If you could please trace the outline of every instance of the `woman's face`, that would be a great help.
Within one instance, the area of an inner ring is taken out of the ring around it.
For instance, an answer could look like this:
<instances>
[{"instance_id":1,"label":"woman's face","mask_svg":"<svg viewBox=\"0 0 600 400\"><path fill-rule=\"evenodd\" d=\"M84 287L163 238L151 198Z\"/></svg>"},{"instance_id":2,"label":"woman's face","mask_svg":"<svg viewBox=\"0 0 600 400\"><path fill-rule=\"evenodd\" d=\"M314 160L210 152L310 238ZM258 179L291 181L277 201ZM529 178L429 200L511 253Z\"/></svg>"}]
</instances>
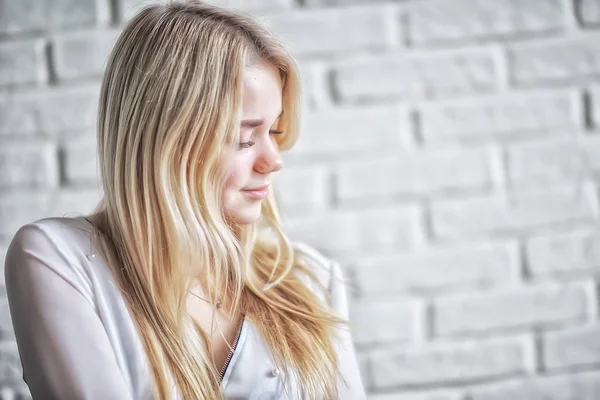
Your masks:
<instances>
[{"instance_id":1,"label":"woman's face","mask_svg":"<svg viewBox=\"0 0 600 400\"><path fill-rule=\"evenodd\" d=\"M229 172L224 195L224 208L226 216L238 224L249 224L257 221L261 213L261 204L271 187L271 174L282 168L283 161L280 155L275 135L280 134L278 125L282 112L282 83L277 68L263 64L259 64L252 66L246 66L244 72L244 79L242 121L240 128L240 143L237 149L229 152L225 156Z\"/></svg>"}]
</instances>

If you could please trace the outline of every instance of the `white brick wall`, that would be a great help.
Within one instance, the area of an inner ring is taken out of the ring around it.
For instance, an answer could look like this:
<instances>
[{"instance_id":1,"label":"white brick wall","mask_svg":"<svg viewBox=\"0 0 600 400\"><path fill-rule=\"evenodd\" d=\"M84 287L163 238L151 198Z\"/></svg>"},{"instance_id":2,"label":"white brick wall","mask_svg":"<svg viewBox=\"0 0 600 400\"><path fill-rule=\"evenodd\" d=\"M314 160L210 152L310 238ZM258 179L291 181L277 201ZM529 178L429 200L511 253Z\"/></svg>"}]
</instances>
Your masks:
<instances>
[{"instance_id":1,"label":"white brick wall","mask_svg":"<svg viewBox=\"0 0 600 400\"><path fill-rule=\"evenodd\" d=\"M379 55L364 56L360 59L340 62L334 65L335 83L340 97L344 101L356 101L374 99L384 97L404 99L418 99L434 97L454 96L482 92L491 92L498 84L498 72L494 60L493 48L479 48L454 50L416 51L410 54L397 50Z\"/></svg>"},{"instance_id":2,"label":"white brick wall","mask_svg":"<svg viewBox=\"0 0 600 400\"><path fill-rule=\"evenodd\" d=\"M287 43L301 64L305 87L303 133L296 147L286 156L286 167L275 179L287 230L293 239L307 241L340 261L351 281L351 317L363 378L373 400L594 400L600 398L600 327L597 281L600 271L600 231L597 226L600 185L600 0L209 0L214 3L250 11ZM107 55L124 22L149 0L6 0L0 4L0 258L20 225L41 217L89 212L101 197L94 139L99 85ZM27 398L11 330L4 289L0 281L0 400Z\"/></svg>"},{"instance_id":3,"label":"white brick wall","mask_svg":"<svg viewBox=\"0 0 600 400\"><path fill-rule=\"evenodd\" d=\"M47 80L48 71L44 67L43 62L45 55L45 43L43 39L36 39L32 40L22 40L0 44L0 70L3 72L0 75L0 86L16 86L24 84L37 83L41 83Z\"/></svg>"},{"instance_id":4,"label":"white brick wall","mask_svg":"<svg viewBox=\"0 0 600 400\"><path fill-rule=\"evenodd\" d=\"M590 399L590 400L600 398L600 374L596 371L587 371L570 374L563 374L540 376L529 376L525 378L515 379L490 384L483 386L476 387L467 391L470 400L497 400L516 399L539 400Z\"/></svg>"},{"instance_id":5,"label":"white brick wall","mask_svg":"<svg viewBox=\"0 0 600 400\"><path fill-rule=\"evenodd\" d=\"M483 293L463 294L436 299L433 308L433 325L436 336L456 336L462 334L492 333L493 330L520 330L533 327L580 320L586 320L589 307L594 300L591 282L561 284L550 284L509 288L499 288Z\"/></svg>"},{"instance_id":6,"label":"white brick wall","mask_svg":"<svg viewBox=\"0 0 600 400\"><path fill-rule=\"evenodd\" d=\"M530 43L525 42L509 46L508 55L510 62L510 76L515 85L522 86L565 81L575 81L592 77L600 72L600 36L596 33L591 33L570 37L545 39Z\"/></svg>"},{"instance_id":7,"label":"white brick wall","mask_svg":"<svg viewBox=\"0 0 600 400\"><path fill-rule=\"evenodd\" d=\"M555 370L589 366L600 362L600 328L596 325L590 326L583 326L557 332L548 332L542 339L543 352L542 354L544 366L546 370Z\"/></svg>"},{"instance_id":8,"label":"white brick wall","mask_svg":"<svg viewBox=\"0 0 600 400\"><path fill-rule=\"evenodd\" d=\"M409 31L411 42L417 45L425 45L444 42L453 42L458 45L462 41L489 40L497 38L510 39L511 37L555 32L564 29L565 22L566 2L562 0L540 0L532 1L510 0L441 0L439 1L416 1L407 8Z\"/></svg>"},{"instance_id":9,"label":"white brick wall","mask_svg":"<svg viewBox=\"0 0 600 400\"><path fill-rule=\"evenodd\" d=\"M87 83L75 86L51 86L40 88L29 87L18 91L7 91L0 93L0 136L18 140L28 136L46 137L51 136L71 136L81 134L83 130L95 129L99 89L99 82Z\"/></svg>"},{"instance_id":10,"label":"white brick wall","mask_svg":"<svg viewBox=\"0 0 600 400\"><path fill-rule=\"evenodd\" d=\"M519 263L517 246L515 242L475 244L423 250L401 255L364 257L355 263L354 273L356 287L365 297L376 296L391 296L395 294L422 295L441 293L445 291L452 291L508 285L517 281L519 273L518 267Z\"/></svg>"},{"instance_id":11,"label":"white brick wall","mask_svg":"<svg viewBox=\"0 0 600 400\"><path fill-rule=\"evenodd\" d=\"M526 241L525 248L527 259L528 273L535 278L556 277L554 278L565 277L576 273L582 276L593 274L600 270L600 234L596 231L574 231L546 234L538 236L533 236Z\"/></svg>"},{"instance_id":12,"label":"white brick wall","mask_svg":"<svg viewBox=\"0 0 600 400\"><path fill-rule=\"evenodd\" d=\"M446 145L452 142L480 142L495 139L521 139L525 135L531 136L572 135L572 131L581 126L583 122L579 114L581 107L578 103L577 92L562 89L540 91L501 93L485 96L423 104L419 111L421 134L427 145Z\"/></svg>"},{"instance_id":13,"label":"white brick wall","mask_svg":"<svg viewBox=\"0 0 600 400\"><path fill-rule=\"evenodd\" d=\"M52 61L55 69L57 79L61 81L77 78L101 78L107 56L112 48L119 32L118 30L98 30L93 30L64 33L56 35L53 39L54 44Z\"/></svg>"},{"instance_id":14,"label":"white brick wall","mask_svg":"<svg viewBox=\"0 0 600 400\"><path fill-rule=\"evenodd\" d=\"M466 383L483 379L495 378L528 372L528 353L531 353L532 339L526 335L522 337L497 338L478 341L465 341L456 344L446 343L439 343L424 347L408 349L402 348L398 349L390 348L373 352L372 365L373 385L375 389L381 389L406 386L459 383Z\"/></svg>"},{"instance_id":15,"label":"white brick wall","mask_svg":"<svg viewBox=\"0 0 600 400\"><path fill-rule=\"evenodd\" d=\"M297 10L270 16L267 21L267 25L279 35L296 55L317 55L330 56L336 53L342 54L352 51L368 49L379 50L391 47L394 41L393 34L393 21L389 18L390 8L378 6L361 6L336 9L306 10Z\"/></svg>"}]
</instances>

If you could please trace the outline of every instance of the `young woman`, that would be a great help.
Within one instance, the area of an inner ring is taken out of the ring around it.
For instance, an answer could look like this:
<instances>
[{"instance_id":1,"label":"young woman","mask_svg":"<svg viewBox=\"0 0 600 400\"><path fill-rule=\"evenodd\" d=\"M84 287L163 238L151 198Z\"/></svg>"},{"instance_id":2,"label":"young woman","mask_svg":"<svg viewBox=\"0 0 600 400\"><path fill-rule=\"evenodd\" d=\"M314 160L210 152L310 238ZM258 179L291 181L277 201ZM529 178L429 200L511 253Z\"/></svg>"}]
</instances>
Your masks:
<instances>
[{"instance_id":1,"label":"young woman","mask_svg":"<svg viewBox=\"0 0 600 400\"><path fill-rule=\"evenodd\" d=\"M86 217L47 218L26 225L17 232L8 249L5 268L6 288L25 379L35 399L356 399L365 397L347 322L347 301L339 266L304 243L291 243L281 229L271 178L283 165L279 151L291 148L298 134L299 81L295 63L280 44L254 21L229 11L195 2L151 6L143 10L126 25L109 58L101 89L98 126L98 144L104 196L94 213Z\"/></svg>"}]
</instances>

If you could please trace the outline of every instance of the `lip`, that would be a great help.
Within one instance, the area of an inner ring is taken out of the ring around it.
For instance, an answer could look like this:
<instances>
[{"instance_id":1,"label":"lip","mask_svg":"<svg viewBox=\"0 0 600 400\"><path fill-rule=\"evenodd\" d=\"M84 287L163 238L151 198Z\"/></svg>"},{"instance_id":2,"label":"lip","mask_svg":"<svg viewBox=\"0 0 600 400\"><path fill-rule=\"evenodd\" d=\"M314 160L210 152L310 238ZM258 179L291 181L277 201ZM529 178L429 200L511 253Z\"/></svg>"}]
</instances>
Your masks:
<instances>
[{"instance_id":1,"label":"lip","mask_svg":"<svg viewBox=\"0 0 600 400\"><path fill-rule=\"evenodd\" d=\"M241 190L244 192L250 197L257 199L262 199L266 198L267 195L269 190L269 185L266 185L262 186L247 190Z\"/></svg>"}]
</instances>

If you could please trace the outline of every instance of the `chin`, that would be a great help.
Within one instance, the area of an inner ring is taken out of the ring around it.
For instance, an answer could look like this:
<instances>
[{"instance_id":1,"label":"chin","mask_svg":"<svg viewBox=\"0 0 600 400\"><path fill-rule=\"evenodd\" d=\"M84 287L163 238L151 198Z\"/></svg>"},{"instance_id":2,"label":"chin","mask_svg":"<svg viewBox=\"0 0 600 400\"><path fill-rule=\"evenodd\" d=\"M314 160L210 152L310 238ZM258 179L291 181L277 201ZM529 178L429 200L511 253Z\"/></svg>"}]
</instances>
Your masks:
<instances>
[{"instance_id":1,"label":"chin","mask_svg":"<svg viewBox=\"0 0 600 400\"><path fill-rule=\"evenodd\" d=\"M229 212L230 219L234 222L239 225L246 225L256 223L260 219L261 215L261 207L249 207L244 210L238 209L233 212Z\"/></svg>"},{"instance_id":2,"label":"chin","mask_svg":"<svg viewBox=\"0 0 600 400\"><path fill-rule=\"evenodd\" d=\"M248 216L235 216L233 217L233 221L239 225L247 225L255 223L259 220L260 216L260 214L258 217Z\"/></svg>"}]
</instances>

